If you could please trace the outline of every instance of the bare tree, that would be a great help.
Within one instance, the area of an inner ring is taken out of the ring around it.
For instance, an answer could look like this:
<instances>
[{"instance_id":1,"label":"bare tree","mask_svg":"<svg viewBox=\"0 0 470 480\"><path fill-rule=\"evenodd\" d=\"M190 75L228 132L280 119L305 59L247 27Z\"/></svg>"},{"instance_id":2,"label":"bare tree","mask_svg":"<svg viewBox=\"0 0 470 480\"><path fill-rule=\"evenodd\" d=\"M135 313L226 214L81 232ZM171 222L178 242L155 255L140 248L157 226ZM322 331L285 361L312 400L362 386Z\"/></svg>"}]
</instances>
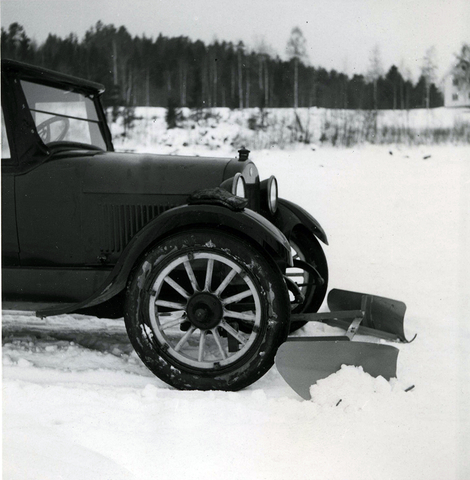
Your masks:
<instances>
[{"instance_id":1,"label":"bare tree","mask_svg":"<svg viewBox=\"0 0 470 480\"><path fill-rule=\"evenodd\" d=\"M245 93L245 107L248 108L250 107L250 84L251 80L250 69L250 60L248 56L247 56L245 60L246 61L245 68L245 78L246 82Z\"/></svg>"},{"instance_id":2,"label":"bare tree","mask_svg":"<svg viewBox=\"0 0 470 480\"><path fill-rule=\"evenodd\" d=\"M423 58L423 62L421 70L421 74L425 81L425 100L426 108L430 108L430 97L431 85L435 82L436 78L437 65L436 60L436 50L434 46L431 46L426 52Z\"/></svg>"},{"instance_id":3,"label":"bare tree","mask_svg":"<svg viewBox=\"0 0 470 480\"><path fill-rule=\"evenodd\" d=\"M244 45L242 41L241 40L238 44L237 48L238 62L238 78L239 100L239 108L243 110L243 80L242 75L243 59Z\"/></svg>"},{"instance_id":4,"label":"bare tree","mask_svg":"<svg viewBox=\"0 0 470 480\"><path fill-rule=\"evenodd\" d=\"M146 106L149 107L150 105L150 73L149 68L147 65L146 72L146 86L145 90L146 100Z\"/></svg>"},{"instance_id":5,"label":"bare tree","mask_svg":"<svg viewBox=\"0 0 470 480\"><path fill-rule=\"evenodd\" d=\"M214 94L213 92L214 102L214 106L218 106L218 67L217 58L215 58L213 64L213 88Z\"/></svg>"},{"instance_id":6,"label":"bare tree","mask_svg":"<svg viewBox=\"0 0 470 480\"><path fill-rule=\"evenodd\" d=\"M113 38L112 43L113 49L113 53L112 57L113 61L113 79L114 85L118 85L119 82L118 77L118 73L117 58L118 56L117 51L116 38Z\"/></svg>"},{"instance_id":7,"label":"bare tree","mask_svg":"<svg viewBox=\"0 0 470 480\"><path fill-rule=\"evenodd\" d=\"M380 51L380 48L377 44L373 49L370 56L369 63L369 69L367 75L368 80L373 83L373 93L374 109L377 110L378 108L378 82L379 78L383 75L383 70Z\"/></svg>"},{"instance_id":8,"label":"bare tree","mask_svg":"<svg viewBox=\"0 0 470 480\"><path fill-rule=\"evenodd\" d=\"M306 39L305 39L301 30L299 27L294 27L291 32L291 35L287 43L287 47L286 48L289 58L294 60L294 108L298 108L299 102L299 89L298 68L300 60L306 60L307 58Z\"/></svg>"},{"instance_id":9,"label":"bare tree","mask_svg":"<svg viewBox=\"0 0 470 480\"><path fill-rule=\"evenodd\" d=\"M257 54L258 62L258 77L259 89L264 95L262 103L265 107L269 107L269 80L268 61L270 57L275 58L275 52L273 48L266 43L265 39L262 37L256 39L255 42L254 50Z\"/></svg>"},{"instance_id":10,"label":"bare tree","mask_svg":"<svg viewBox=\"0 0 470 480\"><path fill-rule=\"evenodd\" d=\"M180 86L180 106L186 106L187 100L187 78L188 68L187 63L185 58L181 58L178 62L179 88Z\"/></svg>"},{"instance_id":11,"label":"bare tree","mask_svg":"<svg viewBox=\"0 0 470 480\"><path fill-rule=\"evenodd\" d=\"M409 110L410 98L410 86L413 82L413 76L410 69L406 64L404 59L401 59L400 64L399 70L401 74L400 93L401 99L400 108Z\"/></svg>"}]
</instances>

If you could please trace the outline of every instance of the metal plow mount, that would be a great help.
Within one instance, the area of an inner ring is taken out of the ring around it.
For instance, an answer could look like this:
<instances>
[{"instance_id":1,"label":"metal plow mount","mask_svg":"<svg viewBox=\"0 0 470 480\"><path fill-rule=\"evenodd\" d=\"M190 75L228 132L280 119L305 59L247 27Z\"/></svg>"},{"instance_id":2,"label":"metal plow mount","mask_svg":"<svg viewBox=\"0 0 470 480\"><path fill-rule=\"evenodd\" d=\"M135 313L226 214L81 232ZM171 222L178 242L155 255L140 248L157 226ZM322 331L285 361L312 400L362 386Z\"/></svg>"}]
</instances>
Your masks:
<instances>
[{"instance_id":1,"label":"metal plow mount","mask_svg":"<svg viewBox=\"0 0 470 480\"><path fill-rule=\"evenodd\" d=\"M310 399L310 386L336 372L344 365L361 366L365 372L375 377L382 376L387 380L396 377L397 358L399 350L394 346L363 342L351 341L356 334L368 335L392 341L408 342L405 337L403 324L406 306L403 302L373 295L334 289L329 293L327 302L331 312L292 315L292 321L319 321L335 327L343 328L347 333L343 336L327 336L290 338L278 348L275 361L279 372L286 382L304 399Z\"/></svg>"}]
</instances>

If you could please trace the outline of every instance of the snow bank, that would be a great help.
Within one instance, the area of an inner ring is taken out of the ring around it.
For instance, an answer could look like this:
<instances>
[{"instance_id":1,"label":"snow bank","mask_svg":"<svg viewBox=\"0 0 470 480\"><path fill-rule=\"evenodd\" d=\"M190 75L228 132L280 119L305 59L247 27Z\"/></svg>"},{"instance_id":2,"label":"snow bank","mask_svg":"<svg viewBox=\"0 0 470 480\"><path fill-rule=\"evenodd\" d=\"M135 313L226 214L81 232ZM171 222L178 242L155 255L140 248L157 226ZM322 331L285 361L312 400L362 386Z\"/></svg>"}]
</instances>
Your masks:
<instances>
[{"instance_id":1,"label":"snow bank","mask_svg":"<svg viewBox=\"0 0 470 480\"><path fill-rule=\"evenodd\" d=\"M177 128L167 129L166 109L159 107L137 107L134 111L134 119L132 129L124 131L122 117L110 125L115 145L120 150L142 151L175 154L188 147L203 147L217 154L232 154L243 145L252 150L272 148L284 148L298 144L321 144L339 146L351 146L364 143L393 144L470 143L470 110L449 108L381 111L332 110L319 108L283 109L270 109L248 108L243 110L223 108L215 108L200 110L181 109Z\"/></svg>"},{"instance_id":2,"label":"snow bank","mask_svg":"<svg viewBox=\"0 0 470 480\"><path fill-rule=\"evenodd\" d=\"M358 367L343 365L340 371L324 379L318 381L315 385L311 386L310 391L313 402L321 406L332 407L338 407L342 410L347 411L353 411L370 409L382 403L390 403L395 402L398 406L402 406L407 400L402 394L409 389L413 389L413 386L403 387L395 378L389 382L382 377L375 378L363 371L362 367Z\"/></svg>"}]
</instances>

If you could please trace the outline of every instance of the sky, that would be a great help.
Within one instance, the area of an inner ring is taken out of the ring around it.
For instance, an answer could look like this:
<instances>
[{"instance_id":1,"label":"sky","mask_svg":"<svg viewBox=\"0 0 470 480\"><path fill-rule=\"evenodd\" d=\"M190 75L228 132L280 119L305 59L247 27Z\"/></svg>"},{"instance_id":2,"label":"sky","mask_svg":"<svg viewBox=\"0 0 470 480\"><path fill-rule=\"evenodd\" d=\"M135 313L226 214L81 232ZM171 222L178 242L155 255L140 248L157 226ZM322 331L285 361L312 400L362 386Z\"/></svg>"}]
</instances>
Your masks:
<instances>
[{"instance_id":1,"label":"sky","mask_svg":"<svg viewBox=\"0 0 470 480\"><path fill-rule=\"evenodd\" d=\"M470 43L470 0L131 0L0 0L2 28L18 21L24 27L28 36L40 43L51 33L64 37L73 32L81 39L85 32L99 20L106 24L123 25L133 35L156 37L160 34L167 36L184 36L209 43L215 40L237 42L241 40L249 47L255 47L263 42L282 58L286 56L286 45L292 29L297 26L302 30L307 43L308 63L314 66L342 71L350 75L367 72L372 51L378 46L383 67L386 72L393 63L404 73L409 70L413 79L417 79L427 50L434 45L439 76L444 75L451 65L455 54L459 51L463 42Z\"/></svg>"}]
</instances>

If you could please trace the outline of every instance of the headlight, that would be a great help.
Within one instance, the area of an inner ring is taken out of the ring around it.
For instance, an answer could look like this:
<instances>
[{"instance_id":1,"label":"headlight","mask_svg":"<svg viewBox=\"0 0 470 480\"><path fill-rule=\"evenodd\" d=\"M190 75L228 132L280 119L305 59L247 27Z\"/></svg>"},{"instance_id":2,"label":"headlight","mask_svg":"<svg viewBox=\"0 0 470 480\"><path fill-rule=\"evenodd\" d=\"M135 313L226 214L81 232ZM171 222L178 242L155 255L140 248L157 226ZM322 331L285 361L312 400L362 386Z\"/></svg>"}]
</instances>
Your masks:
<instances>
[{"instance_id":1,"label":"headlight","mask_svg":"<svg viewBox=\"0 0 470 480\"><path fill-rule=\"evenodd\" d=\"M239 197L246 198L246 186L245 181L243 177L240 173L237 173L234 177L232 193Z\"/></svg>"},{"instance_id":2,"label":"headlight","mask_svg":"<svg viewBox=\"0 0 470 480\"><path fill-rule=\"evenodd\" d=\"M228 191L234 195L242 198L246 198L246 184L244 179L241 173L237 173L235 176L228 179L223 182L220 186Z\"/></svg>"},{"instance_id":3,"label":"headlight","mask_svg":"<svg viewBox=\"0 0 470 480\"><path fill-rule=\"evenodd\" d=\"M260 189L262 206L272 214L276 214L278 203L278 185L277 180L275 176L271 176L269 179L265 180L260 183Z\"/></svg>"}]
</instances>

